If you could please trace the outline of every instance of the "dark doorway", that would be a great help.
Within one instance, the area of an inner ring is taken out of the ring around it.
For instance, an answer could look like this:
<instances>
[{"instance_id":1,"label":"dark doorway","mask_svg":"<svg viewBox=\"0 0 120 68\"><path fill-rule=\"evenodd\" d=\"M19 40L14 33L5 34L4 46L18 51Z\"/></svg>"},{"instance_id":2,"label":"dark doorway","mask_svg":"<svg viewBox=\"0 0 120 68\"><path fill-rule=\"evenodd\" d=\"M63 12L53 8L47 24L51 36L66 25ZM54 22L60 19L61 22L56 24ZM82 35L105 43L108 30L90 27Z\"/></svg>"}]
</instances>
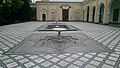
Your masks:
<instances>
[{"instance_id":1,"label":"dark doorway","mask_svg":"<svg viewBox=\"0 0 120 68\"><path fill-rule=\"evenodd\" d=\"M42 20L45 21L46 21L46 14L42 14Z\"/></svg>"},{"instance_id":2,"label":"dark doorway","mask_svg":"<svg viewBox=\"0 0 120 68\"><path fill-rule=\"evenodd\" d=\"M92 22L94 22L95 14L95 6L93 7L92 18Z\"/></svg>"},{"instance_id":3,"label":"dark doorway","mask_svg":"<svg viewBox=\"0 0 120 68\"><path fill-rule=\"evenodd\" d=\"M87 8L87 23L89 20L89 5Z\"/></svg>"},{"instance_id":4,"label":"dark doorway","mask_svg":"<svg viewBox=\"0 0 120 68\"><path fill-rule=\"evenodd\" d=\"M114 9L113 14L113 21L118 21L119 15L119 9Z\"/></svg>"},{"instance_id":5,"label":"dark doorway","mask_svg":"<svg viewBox=\"0 0 120 68\"><path fill-rule=\"evenodd\" d=\"M102 4L100 8L99 15L99 22L102 23L103 23L104 11L104 4Z\"/></svg>"},{"instance_id":6,"label":"dark doorway","mask_svg":"<svg viewBox=\"0 0 120 68\"><path fill-rule=\"evenodd\" d=\"M62 12L62 20L64 21L68 21L69 19L68 20L69 16L69 9L63 9Z\"/></svg>"}]
</instances>

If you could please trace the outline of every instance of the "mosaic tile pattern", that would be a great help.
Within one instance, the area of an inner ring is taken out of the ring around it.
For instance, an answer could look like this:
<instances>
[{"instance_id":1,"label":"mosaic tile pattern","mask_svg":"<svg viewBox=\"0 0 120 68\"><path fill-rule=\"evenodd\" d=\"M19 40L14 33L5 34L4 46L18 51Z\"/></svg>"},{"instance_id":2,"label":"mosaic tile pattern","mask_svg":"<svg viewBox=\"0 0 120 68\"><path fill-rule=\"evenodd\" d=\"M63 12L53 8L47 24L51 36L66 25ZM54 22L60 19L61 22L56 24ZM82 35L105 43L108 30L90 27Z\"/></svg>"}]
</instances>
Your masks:
<instances>
[{"instance_id":1,"label":"mosaic tile pattern","mask_svg":"<svg viewBox=\"0 0 120 68\"><path fill-rule=\"evenodd\" d=\"M15 46L26 38L30 35L31 35L34 30L44 24L46 24L43 22L26 22L26 23L10 25L6 26L0 27L0 68L46 68L44 67L53 68L120 68L120 28L113 27L109 26L94 24L90 23L74 22L70 22L69 24L73 25L82 30L83 33L97 41L107 47L113 50L115 50L115 52L102 53L96 52L98 53L77 53L59 54L47 54L31 55L33 54L27 55L3 55L3 53L7 51L13 47Z\"/></svg>"},{"instance_id":2,"label":"mosaic tile pattern","mask_svg":"<svg viewBox=\"0 0 120 68\"><path fill-rule=\"evenodd\" d=\"M16 46L5 53L6 54L10 54L8 55L13 54L58 54L62 53L60 54L65 53L78 53L87 52L91 53L102 52L111 52L113 51L103 45L86 36L86 35L78 31L75 33L62 33L61 40L63 41L55 41L57 40L59 39L57 38L55 38L55 40L54 39L54 37L57 37L58 36L54 33L48 33L50 34L42 33L34 33L31 35L26 39L22 42L20 43ZM43 39L44 38L46 39Z\"/></svg>"}]
</instances>

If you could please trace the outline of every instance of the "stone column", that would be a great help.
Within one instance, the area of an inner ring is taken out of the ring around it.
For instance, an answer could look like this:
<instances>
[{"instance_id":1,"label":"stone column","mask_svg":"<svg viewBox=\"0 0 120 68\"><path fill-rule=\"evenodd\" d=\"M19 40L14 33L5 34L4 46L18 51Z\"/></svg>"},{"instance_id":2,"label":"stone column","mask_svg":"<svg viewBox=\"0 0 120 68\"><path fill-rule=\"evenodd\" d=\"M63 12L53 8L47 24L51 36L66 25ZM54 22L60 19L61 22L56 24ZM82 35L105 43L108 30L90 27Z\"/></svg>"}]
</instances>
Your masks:
<instances>
[{"instance_id":1,"label":"stone column","mask_svg":"<svg viewBox=\"0 0 120 68\"><path fill-rule=\"evenodd\" d=\"M81 20L84 21L84 11L82 10L81 16Z\"/></svg>"},{"instance_id":2,"label":"stone column","mask_svg":"<svg viewBox=\"0 0 120 68\"><path fill-rule=\"evenodd\" d=\"M46 19L47 21L50 20L51 16L51 14L50 16L51 12L49 8L49 4L47 4L47 12L46 17L47 15Z\"/></svg>"},{"instance_id":3,"label":"stone column","mask_svg":"<svg viewBox=\"0 0 120 68\"><path fill-rule=\"evenodd\" d=\"M56 15L55 18L56 16L56 21L60 21L59 14L59 5L57 5L56 8Z\"/></svg>"},{"instance_id":4,"label":"stone column","mask_svg":"<svg viewBox=\"0 0 120 68\"><path fill-rule=\"evenodd\" d=\"M61 22L62 20L62 8L60 6L59 10L59 14L58 14L60 18L59 18Z\"/></svg>"},{"instance_id":5,"label":"stone column","mask_svg":"<svg viewBox=\"0 0 120 68\"><path fill-rule=\"evenodd\" d=\"M105 7L104 17L103 24L108 24L109 23L108 18L108 12L107 14L108 6L108 0L106 0Z\"/></svg>"},{"instance_id":6,"label":"stone column","mask_svg":"<svg viewBox=\"0 0 120 68\"><path fill-rule=\"evenodd\" d=\"M85 5L81 6L82 10L81 8L81 21L84 21L84 10L83 6Z\"/></svg>"},{"instance_id":7,"label":"stone column","mask_svg":"<svg viewBox=\"0 0 120 68\"><path fill-rule=\"evenodd\" d=\"M90 4L89 13L89 22L92 22L92 2L90 0Z\"/></svg>"},{"instance_id":8,"label":"stone column","mask_svg":"<svg viewBox=\"0 0 120 68\"><path fill-rule=\"evenodd\" d=\"M98 0L96 0L96 6L95 17L95 23L99 23L99 12L98 9L99 11L98 6Z\"/></svg>"},{"instance_id":9,"label":"stone column","mask_svg":"<svg viewBox=\"0 0 120 68\"><path fill-rule=\"evenodd\" d=\"M73 17L72 12L72 6L69 10L69 19L71 22L72 19L72 15Z\"/></svg>"},{"instance_id":10,"label":"stone column","mask_svg":"<svg viewBox=\"0 0 120 68\"><path fill-rule=\"evenodd\" d=\"M85 11L84 16L84 20L86 23L87 19L87 14L86 3L85 5L85 9L84 13Z\"/></svg>"},{"instance_id":11,"label":"stone column","mask_svg":"<svg viewBox=\"0 0 120 68\"><path fill-rule=\"evenodd\" d=\"M40 12L41 12L39 5L39 4L36 3L36 12L37 20L41 20L40 16L41 16Z\"/></svg>"},{"instance_id":12,"label":"stone column","mask_svg":"<svg viewBox=\"0 0 120 68\"><path fill-rule=\"evenodd\" d=\"M84 20L86 23L87 19L87 12L85 10Z\"/></svg>"}]
</instances>

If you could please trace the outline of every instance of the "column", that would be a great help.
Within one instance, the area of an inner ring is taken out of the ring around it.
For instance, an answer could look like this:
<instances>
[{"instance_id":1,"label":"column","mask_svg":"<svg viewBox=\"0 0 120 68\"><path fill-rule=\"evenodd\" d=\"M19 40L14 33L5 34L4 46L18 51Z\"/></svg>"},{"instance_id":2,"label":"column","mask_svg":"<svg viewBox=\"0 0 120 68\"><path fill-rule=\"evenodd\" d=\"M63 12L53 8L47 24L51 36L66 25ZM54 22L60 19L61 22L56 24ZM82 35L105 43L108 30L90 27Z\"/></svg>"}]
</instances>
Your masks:
<instances>
[{"instance_id":1,"label":"column","mask_svg":"<svg viewBox=\"0 0 120 68\"><path fill-rule=\"evenodd\" d=\"M90 1L90 5L89 12L89 22L92 22L92 1Z\"/></svg>"},{"instance_id":2,"label":"column","mask_svg":"<svg viewBox=\"0 0 120 68\"><path fill-rule=\"evenodd\" d=\"M59 15L58 13L60 21L62 21L62 8L60 6L59 11Z\"/></svg>"},{"instance_id":3,"label":"column","mask_svg":"<svg viewBox=\"0 0 120 68\"><path fill-rule=\"evenodd\" d=\"M40 4L36 4L36 12L37 20L41 20L40 15L41 17L40 13L41 11L39 5Z\"/></svg>"},{"instance_id":4,"label":"column","mask_svg":"<svg viewBox=\"0 0 120 68\"><path fill-rule=\"evenodd\" d=\"M84 16L84 21L87 21L87 10L86 6L87 4L85 2L85 9L84 13L85 11Z\"/></svg>"},{"instance_id":5,"label":"column","mask_svg":"<svg viewBox=\"0 0 120 68\"><path fill-rule=\"evenodd\" d=\"M103 24L108 24L109 23L108 16L110 14L107 13L108 9L108 0L104 0L106 1L105 5L105 9L104 16Z\"/></svg>"},{"instance_id":6,"label":"column","mask_svg":"<svg viewBox=\"0 0 120 68\"><path fill-rule=\"evenodd\" d=\"M73 17L72 13L73 15L72 10L72 6L69 10L69 19L71 22L72 19L72 15Z\"/></svg>"},{"instance_id":7,"label":"column","mask_svg":"<svg viewBox=\"0 0 120 68\"><path fill-rule=\"evenodd\" d=\"M99 16L98 5L98 0L96 0L96 6L95 17L95 23L98 23L99 21Z\"/></svg>"}]
</instances>

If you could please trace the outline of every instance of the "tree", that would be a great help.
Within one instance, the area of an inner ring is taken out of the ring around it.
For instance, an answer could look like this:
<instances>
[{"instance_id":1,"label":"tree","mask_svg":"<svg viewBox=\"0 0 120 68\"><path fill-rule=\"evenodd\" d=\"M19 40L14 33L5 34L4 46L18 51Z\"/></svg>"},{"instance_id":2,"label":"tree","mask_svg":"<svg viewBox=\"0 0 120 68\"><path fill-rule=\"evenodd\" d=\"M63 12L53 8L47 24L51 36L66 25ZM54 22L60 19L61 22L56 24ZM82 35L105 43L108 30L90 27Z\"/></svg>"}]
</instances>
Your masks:
<instances>
[{"instance_id":1,"label":"tree","mask_svg":"<svg viewBox=\"0 0 120 68\"><path fill-rule=\"evenodd\" d=\"M4 0L4 3L3 0L1 1L0 2L0 20L1 18L0 22L1 20L0 25L9 24L10 23L10 19L11 17L10 18L11 12L11 3L12 5L11 0Z\"/></svg>"},{"instance_id":2,"label":"tree","mask_svg":"<svg viewBox=\"0 0 120 68\"><path fill-rule=\"evenodd\" d=\"M32 14L32 10L30 6L30 4L28 0L21 0L25 3L21 6L21 9L19 11L20 16L23 21L27 21L31 19Z\"/></svg>"},{"instance_id":3,"label":"tree","mask_svg":"<svg viewBox=\"0 0 120 68\"><path fill-rule=\"evenodd\" d=\"M24 2L20 0L12 0L11 11L12 11L11 14L11 20L17 21L18 19L20 22L21 19L19 15L22 15L18 12L23 11L19 9L21 9L23 4L24 4Z\"/></svg>"},{"instance_id":4,"label":"tree","mask_svg":"<svg viewBox=\"0 0 120 68\"><path fill-rule=\"evenodd\" d=\"M29 0L4 0L4 3L3 0L0 0L0 21L3 20L1 21L5 21L6 24L13 23L14 22L27 21L31 20L32 13L32 9L31 9Z\"/></svg>"},{"instance_id":5,"label":"tree","mask_svg":"<svg viewBox=\"0 0 120 68\"><path fill-rule=\"evenodd\" d=\"M3 13L4 20L9 20L10 15L11 11L11 2L6 0L5 3L4 2L2 8L3 10L2 9Z\"/></svg>"},{"instance_id":6,"label":"tree","mask_svg":"<svg viewBox=\"0 0 120 68\"><path fill-rule=\"evenodd\" d=\"M0 6L3 2L3 0L0 0Z\"/></svg>"},{"instance_id":7,"label":"tree","mask_svg":"<svg viewBox=\"0 0 120 68\"><path fill-rule=\"evenodd\" d=\"M2 18L2 6L3 0L0 0L0 22Z\"/></svg>"}]
</instances>

